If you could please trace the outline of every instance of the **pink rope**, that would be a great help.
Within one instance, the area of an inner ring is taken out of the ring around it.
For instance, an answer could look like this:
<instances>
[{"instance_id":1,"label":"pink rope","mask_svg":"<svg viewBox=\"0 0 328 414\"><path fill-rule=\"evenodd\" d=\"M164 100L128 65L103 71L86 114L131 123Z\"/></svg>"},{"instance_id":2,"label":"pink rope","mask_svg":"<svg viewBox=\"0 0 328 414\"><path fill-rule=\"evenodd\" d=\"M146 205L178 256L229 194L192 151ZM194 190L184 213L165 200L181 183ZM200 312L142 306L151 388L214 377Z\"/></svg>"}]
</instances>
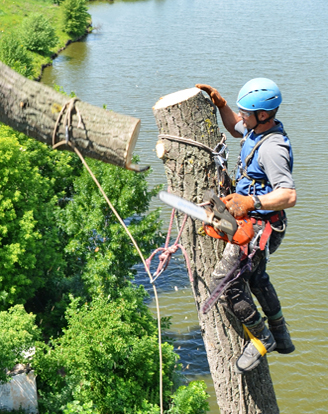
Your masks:
<instances>
[{"instance_id":1,"label":"pink rope","mask_svg":"<svg viewBox=\"0 0 328 414\"><path fill-rule=\"evenodd\" d=\"M156 249L146 261L146 265L150 271L150 265L153 258L157 253L162 252L159 256L159 264L156 271L153 275L153 282L159 277L162 272L166 270L169 264L173 254L180 248L185 257L189 278L190 282L193 283L193 278L189 259L186 251L184 247L180 244L178 242L180 238L188 216L186 214L183 221L178 235L173 245L169 246L169 242L173 223L174 217L175 209L173 209L171 215L169 227L164 247Z\"/></svg>"}]
</instances>

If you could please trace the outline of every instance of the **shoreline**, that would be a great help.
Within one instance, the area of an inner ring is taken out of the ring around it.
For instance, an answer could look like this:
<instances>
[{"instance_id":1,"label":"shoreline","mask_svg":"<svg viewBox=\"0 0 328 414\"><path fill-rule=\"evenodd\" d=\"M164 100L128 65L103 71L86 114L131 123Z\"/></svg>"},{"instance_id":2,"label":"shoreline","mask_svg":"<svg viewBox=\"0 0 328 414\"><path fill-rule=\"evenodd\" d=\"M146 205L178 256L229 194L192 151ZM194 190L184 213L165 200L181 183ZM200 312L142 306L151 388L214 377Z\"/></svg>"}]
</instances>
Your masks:
<instances>
[{"instance_id":1,"label":"shoreline","mask_svg":"<svg viewBox=\"0 0 328 414\"><path fill-rule=\"evenodd\" d=\"M44 69L50 66L52 66L53 62L63 50L65 50L70 44L81 41L84 38L89 34L92 33L92 24L90 24L87 29L85 33L78 38L73 40L71 39L67 40L67 41L64 46L60 48L57 52L52 54L51 57L51 62L46 63L41 65L41 69L38 77L37 77L32 80L39 82L41 81Z\"/></svg>"}]
</instances>

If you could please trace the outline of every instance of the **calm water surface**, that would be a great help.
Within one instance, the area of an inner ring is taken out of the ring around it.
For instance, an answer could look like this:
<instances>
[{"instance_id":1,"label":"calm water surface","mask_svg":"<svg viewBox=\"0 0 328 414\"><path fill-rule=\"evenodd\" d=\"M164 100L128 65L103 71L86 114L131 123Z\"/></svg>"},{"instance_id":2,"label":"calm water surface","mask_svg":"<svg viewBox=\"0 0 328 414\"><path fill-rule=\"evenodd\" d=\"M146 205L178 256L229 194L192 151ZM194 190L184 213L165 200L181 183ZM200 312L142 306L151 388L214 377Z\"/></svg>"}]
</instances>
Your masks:
<instances>
[{"instance_id":1,"label":"calm water surface","mask_svg":"<svg viewBox=\"0 0 328 414\"><path fill-rule=\"evenodd\" d=\"M138 0L140 1L92 2L89 8L96 31L81 42L72 45L55 60L53 67L46 69L42 81L48 85L56 84L62 86L66 92L74 91L80 99L99 106L106 104L109 109L141 118L142 126L136 149L141 158L141 163L151 165L153 172L150 178L150 185L166 183L162 162L157 159L154 151L158 132L151 108L161 96L183 89L193 87L195 83L207 83L216 87L234 108L238 91L245 82L254 77L268 77L273 79L282 90L283 102L279 115L292 141L295 158L294 174L298 192L298 205L288 212L289 228L284 242L269 264L269 272L280 297L297 351L290 355L269 354L269 363L281 414L328 413L328 338L327 273L326 269L328 239L326 214L328 197L327 164L328 157L326 123L328 103L328 64L327 60L328 30L328 2L324 0L276 0L271 2L238 0ZM211 413L218 413L205 355L198 328L198 322L183 260L178 256L159 282L162 315L173 315L172 336L176 337L176 349L180 353L187 378L205 378L211 393ZM240 144L228 135L232 168ZM161 205L167 227L170 211ZM147 280L140 271L140 279L147 286ZM160 205L155 199L152 208Z\"/></svg>"}]
</instances>

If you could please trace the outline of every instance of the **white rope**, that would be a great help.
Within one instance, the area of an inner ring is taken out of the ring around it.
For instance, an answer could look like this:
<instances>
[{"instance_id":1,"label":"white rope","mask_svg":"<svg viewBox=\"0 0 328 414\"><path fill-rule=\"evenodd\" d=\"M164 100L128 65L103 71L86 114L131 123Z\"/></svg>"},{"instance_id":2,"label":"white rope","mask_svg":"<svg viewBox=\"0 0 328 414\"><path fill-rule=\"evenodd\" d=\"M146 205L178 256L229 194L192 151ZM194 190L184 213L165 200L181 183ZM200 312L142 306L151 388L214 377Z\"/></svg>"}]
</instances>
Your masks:
<instances>
[{"instance_id":1,"label":"white rope","mask_svg":"<svg viewBox=\"0 0 328 414\"><path fill-rule=\"evenodd\" d=\"M159 379L160 385L160 406L161 414L163 414L163 377L162 370L163 366L162 362L161 329L161 321L159 303L157 291L155 284L153 283L153 279L145 260L135 240L122 219L121 218L108 198L98 181L90 169L88 165L84 159L82 155L69 141L68 144L72 147L79 157L100 190L103 196L113 212L124 229L130 238L138 253L144 265L146 271L149 277L151 283L153 287L156 305L156 309L158 321L158 337L160 365L159 369L160 373Z\"/></svg>"},{"instance_id":2,"label":"white rope","mask_svg":"<svg viewBox=\"0 0 328 414\"><path fill-rule=\"evenodd\" d=\"M155 284L149 269L138 245L122 219L108 198L100 184L88 165L80 152L69 140L70 119L72 110L77 99L73 99L66 103L59 115L56 123L53 135L53 148L66 144L70 146L75 152L77 154L90 175L98 187L107 203L131 240L139 255L143 263L153 288L155 299L158 322L158 334L159 356L159 382L160 390L159 395L160 401L160 412L163 414L163 369L162 354L161 331L161 321L159 303L157 291ZM55 139L56 132L61 118L64 112L68 106L68 111L65 117L66 139L56 144ZM79 118L79 128L82 123L81 117L76 107Z\"/></svg>"}]
</instances>

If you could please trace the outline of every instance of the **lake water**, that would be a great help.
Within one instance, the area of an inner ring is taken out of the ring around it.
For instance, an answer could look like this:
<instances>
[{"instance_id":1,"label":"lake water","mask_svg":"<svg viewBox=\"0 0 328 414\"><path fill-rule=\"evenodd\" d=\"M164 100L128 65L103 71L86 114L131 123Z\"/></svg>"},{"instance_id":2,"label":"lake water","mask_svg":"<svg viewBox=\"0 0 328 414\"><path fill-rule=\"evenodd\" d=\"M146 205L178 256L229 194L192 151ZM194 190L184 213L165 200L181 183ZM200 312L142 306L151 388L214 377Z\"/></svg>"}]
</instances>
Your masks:
<instances>
[{"instance_id":1,"label":"lake water","mask_svg":"<svg viewBox=\"0 0 328 414\"><path fill-rule=\"evenodd\" d=\"M74 91L80 99L99 106L106 104L108 109L140 118L142 126L136 149L142 164L151 165L153 172L149 180L151 185L167 182L161 160L157 159L154 150L158 133L151 108L161 96L193 86L197 83L207 83L217 88L235 110L238 91L245 82L254 77L267 77L273 79L282 91L283 101L278 118L282 120L292 142L295 160L294 176L298 193L298 205L288 212L289 224L288 233L283 244L269 262L269 272L280 297L296 349L294 353L285 356L274 353L269 355L270 368L281 414L328 413L328 362L327 249L328 241L327 216L328 184L327 180L328 166L327 134L322 127L326 124L328 97L328 2L324 0L275 0L270 2L238 0L138 0L140 1L90 2L89 9L96 30L83 41L69 46L54 62L53 66L45 70L42 83L61 85L66 92ZM198 327L198 321L182 256L178 255L158 283L162 315L173 316L172 332L187 378L206 379L211 397L211 413L218 413L203 346ZM230 166L233 167L240 143L229 136ZM170 210L161 204L166 227L169 221ZM139 279L150 289L141 270ZM152 208L160 205L159 200L154 200Z\"/></svg>"}]
</instances>

